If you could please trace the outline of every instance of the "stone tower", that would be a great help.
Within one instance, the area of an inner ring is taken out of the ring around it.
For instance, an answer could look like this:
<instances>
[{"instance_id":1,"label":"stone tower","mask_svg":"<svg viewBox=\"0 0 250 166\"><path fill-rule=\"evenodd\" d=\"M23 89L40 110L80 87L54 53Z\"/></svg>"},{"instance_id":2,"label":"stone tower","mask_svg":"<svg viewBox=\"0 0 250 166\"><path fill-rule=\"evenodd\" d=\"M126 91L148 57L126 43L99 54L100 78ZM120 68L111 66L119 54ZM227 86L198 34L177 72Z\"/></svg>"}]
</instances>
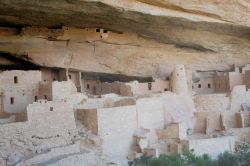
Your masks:
<instances>
[{"instance_id":1,"label":"stone tower","mask_svg":"<svg viewBox=\"0 0 250 166\"><path fill-rule=\"evenodd\" d=\"M172 90L174 93L181 94L187 94L188 92L188 87L187 82L186 73L184 65L175 65L174 70L172 74Z\"/></svg>"}]
</instances>

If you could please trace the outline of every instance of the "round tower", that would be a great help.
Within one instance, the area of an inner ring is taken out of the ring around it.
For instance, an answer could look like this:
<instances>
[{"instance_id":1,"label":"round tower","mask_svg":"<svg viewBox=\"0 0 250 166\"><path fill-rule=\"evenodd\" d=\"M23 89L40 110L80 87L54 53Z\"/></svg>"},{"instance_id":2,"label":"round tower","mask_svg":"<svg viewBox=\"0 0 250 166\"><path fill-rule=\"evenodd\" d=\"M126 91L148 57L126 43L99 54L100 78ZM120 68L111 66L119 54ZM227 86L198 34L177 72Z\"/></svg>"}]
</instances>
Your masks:
<instances>
[{"instance_id":1,"label":"round tower","mask_svg":"<svg viewBox=\"0 0 250 166\"><path fill-rule=\"evenodd\" d=\"M186 73L184 65L175 65L174 70L172 74L172 90L174 93L181 94L187 94L188 92L188 87L187 82Z\"/></svg>"}]
</instances>

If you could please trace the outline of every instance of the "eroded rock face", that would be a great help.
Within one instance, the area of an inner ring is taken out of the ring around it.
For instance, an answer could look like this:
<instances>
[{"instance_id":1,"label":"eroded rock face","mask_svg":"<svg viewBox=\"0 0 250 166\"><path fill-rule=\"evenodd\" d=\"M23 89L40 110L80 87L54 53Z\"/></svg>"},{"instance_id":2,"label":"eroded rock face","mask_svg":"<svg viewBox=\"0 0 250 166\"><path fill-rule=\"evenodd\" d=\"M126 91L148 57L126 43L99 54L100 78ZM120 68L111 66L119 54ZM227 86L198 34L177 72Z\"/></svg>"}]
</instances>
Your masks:
<instances>
[{"instance_id":1,"label":"eroded rock face","mask_svg":"<svg viewBox=\"0 0 250 166\"><path fill-rule=\"evenodd\" d=\"M233 64L241 64L250 63L250 32L249 1L245 0L235 1L231 0L226 2L222 1L212 0L201 1L195 0L182 1L164 0L158 0L154 1L148 0L125 0L121 1L103 0L46 1L37 1L31 2L23 0L6 0L0 2L0 24L3 26L9 25L30 26L40 26L36 29L28 28L23 29L21 34L12 30L0 32L1 41L0 50L20 55L28 55L34 62L44 66L61 67L67 67L87 71L128 74L129 75L162 77L168 74L172 69L174 64L185 64L188 72L192 69L201 70L227 70L231 68ZM103 28L109 30L108 36L102 36L90 27L97 28ZM66 26L62 29L48 29L40 27L57 27L59 26Z\"/></svg>"}]
</instances>

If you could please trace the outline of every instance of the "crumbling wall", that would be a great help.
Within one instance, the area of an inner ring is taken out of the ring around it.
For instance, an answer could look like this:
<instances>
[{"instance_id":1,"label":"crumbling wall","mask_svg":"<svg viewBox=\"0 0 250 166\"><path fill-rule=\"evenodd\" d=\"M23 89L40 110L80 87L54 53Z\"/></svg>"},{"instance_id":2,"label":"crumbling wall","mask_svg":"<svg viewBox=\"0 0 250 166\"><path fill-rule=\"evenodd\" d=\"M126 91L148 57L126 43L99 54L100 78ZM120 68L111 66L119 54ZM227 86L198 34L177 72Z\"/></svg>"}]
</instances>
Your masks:
<instances>
[{"instance_id":1,"label":"crumbling wall","mask_svg":"<svg viewBox=\"0 0 250 166\"><path fill-rule=\"evenodd\" d=\"M167 125L165 129L157 129L157 134L159 138L160 139L164 140L169 139L182 139L180 140L186 139L187 133L187 128L185 123L173 123L168 125Z\"/></svg>"},{"instance_id":2,"label":"crumbling wall","mask_svg":"<svg viewBox=\"0 0 250 166\"><path fill-rule=\"evenodd\" d=\"M230 98L226 96L228 95L226 94L209 94L205 95L198 95L194 96L193 100L194 100L195 107L197 111L213 111L217 112L224 111L229 111L230 109Z\"/></svg>"},{"instance_id":3,"label":"crumbling wall","mask_svg":"<svg viewBox=\"0 0 250 166\"><path fill-rule=\"evenodd\" d=\"M221 123L220 117L221 119L221 113L219 112L214 112L216 111L211 112L211 111L206 112L202 111L204 112L196 112L194 113L195 121L193 131L195 133L204 133L208 134L207 132L219 131L223 130Z\"/></svg>"},{"instance_id":4,"label":"crumbling wall","mask_svg":"<svg viewBox=\"0 0 250 166\"><path fill-rule=\"evenodd\" d=\"M247 128L240 128L240 129L238 128L230 129L229 132L233 133L233 134L235 137L237 141L239 141L250 142L250 129L249 127Z\"/></svg>"},{"instance_id":5,"label":"crumbling wall","mask_svg":"<svg viewBox=\"0 0 250 166\"><path fill-rule=\"evenodd\" d=\"M61 81L63 82L54 81L52 84L52 95L53 101L63 101L67 103L70 106L74 108L78 107L78 105L84 102L88 98L85 94L76 92L78 91L74 84L71 80L67 80L69 81Z\"/></svg>"},{"instance_id":6,"label":"crumbling wall","mask_svg":"<svg viewBox=\"0 0 250 166\"><path fill-rule=\"evenodd\" d=\"M123 96L133 96L133 91L132 93L131 86L126 84L125 84L121 83L123 84L120 84L120 95Z\"/></svg>"},{"instance_id":7,"label":"crumbling wall","mask_svg":"<svg viewBox=\"0 0 250 166\"><path fill-rule=\"evenodd\" d=\"M202 112L195 112L194 115L195 116L194 131L196 133L204 133L208 134L213 132L215 131L219 131L226 130L232 128L237 128L239 127L237 119L236 114L235 112L227 111L205 111Z\"/></svg>"},{"instance_id":8,"label":"crumbling wall","mask_svg":"<svg viewBox=\"0 0 250 166\"><path fill-rule=\"evenodd\" d=\"M122 83L117 82L109 83L105 83L107 82L101 84L101 94L106 94L111 93L120 94L120 86Z\"/></svg>"},{"instance_id":9,"label":"crumbling wall","mask_svg":"<svg viewBox=\"0 0 250 166\"><path fill-rule=\"evenodd\" d=\"M224 122L223 122L226 128L227 129L232 128L236 128L238 127L238 123L236 117L236 113L231 111L227 112L221 112L221 116L223 116L223 118Z\"/></svg>"},{"instance_id":10,"label":"crumbling wall","mask_svg":"<svg viewBox=\"0 0 250 166\"><path fill-rule=\"evenodd\" d=\"M52 99L52 82L40 82L39 85L38 99L45 99L51 101Z\"/></svg>"},{"instance_id":11,"label":"crumbling wall","mask_svg":"<svg viewBox=\"0 0 250 166\"><path fill-rule=\"evenodd\" d=\"M73 82L76 87L78 92L82 91L81 90L81 73L76 71L69 71L68 74L69 79Z\"/></svg>"},{"instance_id":12,"label":"crumbling wall","mask_svg":"<svg viewBox=\"0 0 250 166\"><path fill-rule=\"evenodd\" d=\"M98 120L97 109L80 109L82 110L77 110L76 114L77 120L79 120L86 128L94 133L94 134L98 134Z\"/></svg>"},{"instance_id":13,"label":"crumbling wall","mask_svg":"<svg viewBox=\"0 0 250 166\"><path fill-rule=\"evenodd\" d=\"M0 143L1 141L0 147L1 151L0 156L0 163L12 165L19 161L23 158L28 156L46 151L51 148L71 144L73 140L77 135L74 117L73 111L67 104L60 102L54 102L40 101L29 105L27 109L28 115L28 122L20 122L0 125Z\"/></svg>"},{"instance_id":14,"label":"crumbling wall","mask_svg":"<svg viewBox=\"0 0 250 166\"><path fill-rule=\"evenodd\" d=\"M40 100L40 101L34 103L28 106L27 109L28 123L32 123L33 124L38 128L40 128L40 131L35 133L37 136L42 137L47 137L47 135L55 135L56 137L55 133L62 133L67 135L66 133L71 131L72 129L72 132L76 129L74 115L72 109L68 104L61 102L56 102L44 101ZM49 127L53 125L53 128Z\"/></svg>"},{"instance_id":15,"label":"crumbling wall","mask_svg":"<svg viewBox=\"0 0 250 166\"><path fill-rule=\"evenodd\" d=\"M161 93L165 91L169 91L170 89L169 81L163 80L159 80L157 78L154 82L142 83L137 82L139 81L135 81L124 84L130 87L131 92L134 96L138 95L142 95L154 93ZM127 94L131 94L129 93L127 92ZM126 90L128 90L127 88Z\"/></svg>"},{"instance_id":16,"label":"crumbling wall","mask_svg":"<svg viewBox=\"0 0 250 166\"><path fill-rule=\"evenodd\" d=\"M247 94L246 88L246 86L245 85L241 85L239 86L235 86L231 92L230 98L231 102L231 111L236 112L237 112L241 109L241 105L244 103L249 103L250 95L247 95L250 94L249 91Z\"/></svg>"},{"instance_id":17,"label":"crumbling wall","mask_svg":"<svg viewBox=\"0 0 250 166\"><path fill-rule=\"evenodd\" d=\"M10 123L15 122L23 122L27 121L27 111L23 111L25 112L14 113L0 112L0 122L1 120L0 124Z\"/></svg>"},{"instance_id":18,"label":"crumbling wall","mask_svg":"<svg viewBox=\"0 0 250 166\"><path fill-rule=\"evenodd\" d=\"M63 82L54 81L52 84L52 91L53 101L59 101L63 100L67 98L71 95L78 92L77 91L77 90L73 82L69 80L70 81L61 81Z\"/></svg>"},{"instance_id":19,"label":"crumbling wall","mask_svg":"<svg viewBox=\"0 0 250 166\"><path fill-rule=\"evenodd\" d=\"M116 95L114 96L110 96L99 98L87 98L82 104L78 104L76 108L79 110L84 109L90 109L103 108L118 107L131 105L135 105L136 101L137 100L133 97L128 97L118 96L115 94L107 94L110 95Z\"/></svg>"}]
</instances>

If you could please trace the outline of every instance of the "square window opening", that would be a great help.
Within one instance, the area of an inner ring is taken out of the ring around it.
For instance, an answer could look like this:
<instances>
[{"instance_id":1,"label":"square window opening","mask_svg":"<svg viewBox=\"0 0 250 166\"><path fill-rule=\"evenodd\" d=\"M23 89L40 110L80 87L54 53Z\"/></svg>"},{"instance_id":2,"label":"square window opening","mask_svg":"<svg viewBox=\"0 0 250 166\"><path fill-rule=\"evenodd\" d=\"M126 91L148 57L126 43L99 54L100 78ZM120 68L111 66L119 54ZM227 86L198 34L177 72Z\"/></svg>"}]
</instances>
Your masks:
<instances>
[{"instance_id":1,"label":"square window opening","mask_svg":"<svg viewBox=\"0 0 250 166\"><path fill-rule=\"evenodd\" d=\"M211 84L209 82L208 87L209 88L211 88Z\"/></svg>"},{"instance_id":2,"label":"square window opening","mask_svg":"<svg viewBox=\"0 0 250 166\"><path fill-rule=\"evenodd\" d=\"M17 84L18 82L18 77L16 76L14 76L14 83Z\"/></svg>"},{"instance_id":3,"label":"square window opening","mask_svg":"<svg viewBox=\"0 0 250 166\"><path fill-rule=\"evenodd\" d=\"M10 100L10 104L12 104L13 106L14 102L14 97L11 97Z\"/></svg>"},{"instance_id":4,"label":"square window opening","mask_svg":"<svg viewBox=\"0 0 250 166\"><path fill-rule=\"evenodd\" d=\"M35 96L35 102L39 101L38 100L38 96Z\"/></svg>"},{"instance_id":5,"label":"square window opening","mask_svg":"<svg viewBox=\"0 0 250 166\"><path fill-rule=\"evenodd\" d=\"M148 83L148 90L152 90L152 83Z\"/></svg>"}]
</instances>

